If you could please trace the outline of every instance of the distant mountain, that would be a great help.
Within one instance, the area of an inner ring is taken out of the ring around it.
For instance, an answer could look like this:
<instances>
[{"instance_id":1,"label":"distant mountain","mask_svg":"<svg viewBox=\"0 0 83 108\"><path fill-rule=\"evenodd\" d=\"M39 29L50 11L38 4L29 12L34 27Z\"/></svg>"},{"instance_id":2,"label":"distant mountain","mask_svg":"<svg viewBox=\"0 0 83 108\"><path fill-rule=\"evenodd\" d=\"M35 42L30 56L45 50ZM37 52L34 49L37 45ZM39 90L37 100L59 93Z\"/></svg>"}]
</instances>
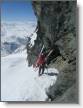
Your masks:
<instances>
[{"instance_id":1,"label":"distant mountain","mask_svg":"<svg viewBox=\"0 0 83 108\"><path fill-rule=\"evenodd\" d=\"M34 22L2 22L1 25L1 55L3 56L16 52L18 49L18 52L20 48L20 51L22 47L22 50L24 45L25 47L28 38L34 31L36 27L36 23Z\"/></svg>"}]
</instances>

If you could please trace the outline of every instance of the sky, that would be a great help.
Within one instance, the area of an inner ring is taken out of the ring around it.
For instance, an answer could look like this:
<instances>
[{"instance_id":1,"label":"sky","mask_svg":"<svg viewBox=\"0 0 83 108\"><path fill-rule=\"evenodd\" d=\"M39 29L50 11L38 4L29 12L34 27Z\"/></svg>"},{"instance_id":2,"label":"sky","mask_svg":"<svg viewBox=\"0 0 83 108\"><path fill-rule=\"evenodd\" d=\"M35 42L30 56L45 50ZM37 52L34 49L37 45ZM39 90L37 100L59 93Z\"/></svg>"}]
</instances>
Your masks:
<instances>
[{"instance_id":1,"label":"sky","mask_svg":"<svg viewBox=\"0 0 83 108\"><path fill-rule=\"evenodd\" d=\"M28 1L17 1L19 2L15 1L11 2L5 1L3 3L2 1L1 8L1 21L36 21L36 17L32 8L31 2L30 1L26 2Z\"/></svg>"}]
</instances>

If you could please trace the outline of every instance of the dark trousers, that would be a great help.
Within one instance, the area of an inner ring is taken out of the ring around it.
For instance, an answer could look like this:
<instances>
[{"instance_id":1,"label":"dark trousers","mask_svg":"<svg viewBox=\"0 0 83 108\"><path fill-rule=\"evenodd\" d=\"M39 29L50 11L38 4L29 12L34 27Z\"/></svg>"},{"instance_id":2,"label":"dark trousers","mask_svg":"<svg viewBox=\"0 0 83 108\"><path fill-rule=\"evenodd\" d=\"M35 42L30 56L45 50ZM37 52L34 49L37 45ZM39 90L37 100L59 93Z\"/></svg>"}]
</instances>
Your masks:
<instances>
[{"instance_id":1,"label":"dark trousers","mask_svg":"<svg viewBox=\"0 0 83 108\"><path fill-rule=\"evenodd\" d=\"M43 64L39 66L39 76L43 74L44 74L45 66L45 64Z\"/></svg>"}]
</instances>

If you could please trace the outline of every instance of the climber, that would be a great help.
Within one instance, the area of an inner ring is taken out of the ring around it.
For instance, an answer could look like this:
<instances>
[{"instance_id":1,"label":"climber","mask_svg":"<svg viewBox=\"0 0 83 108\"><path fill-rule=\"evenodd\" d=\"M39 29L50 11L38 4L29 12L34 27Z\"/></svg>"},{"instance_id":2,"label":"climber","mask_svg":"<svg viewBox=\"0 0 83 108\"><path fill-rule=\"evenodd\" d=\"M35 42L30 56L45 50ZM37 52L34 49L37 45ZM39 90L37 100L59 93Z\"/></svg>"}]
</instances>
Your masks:
<instances>
[{"instance_id":1,"label":"climber","mask_svg":"<svg viewBox=\"0 0 83 108\"><path fill-rule=\"evenodd\" d=\"M45 66L45 55L42 53L41 53L38 58L36 63L36 67L39 67L39 76L43 74L44 74Z\"/></svg>"},{"instance_id":2,"label":"climber","mask_svg":"<svg viewBox=\"0 0 83 108\"><path fill-rule=\"evenodd\" d=\"M46 68L47 68L51 61L55 59L54 58L58 57L56 56L61 56L59 49L57 45L53 45L48 51L48 52L45 51L47 50L43 47L40 53L38 58L37 59L35 64L34 67L39 67L39 76L43 74L44 74L45 67ZM42 74L41 72L42 70Z\"/></svg>"},{"instance_id":3,"label":"climber","mask_svg":"<svg viewBox=\"0 0 83 108\"><path fill-rule=\"evenodd\" d=\"M53 51L53 49L50 49L49 53L48 51L47 53L44 47L42 47L41 51L37 59L35 65L34 63L33 67L39 67L39 76L43 74L44 74L44 73L45 68L49 67L47 66L49 61L49 58Z\"/></svg>"},{"instance_id":4,"label":"climber","mask_svg":"<svg viewBox=\"0 0 83 108\"><path fill-rule=\"evenodd\" d=\"M44 48L43 47L37 59L35 65L34 63L33 67L39 67L39 76L43 74L44 74L45 67L46 68L48 68L47 65L47 60L49 57L49 56L53 51L54 50L50 50L48 54ZM47 70L48 70L49 69L47 69Z\"/></svg>"}]
</instances>

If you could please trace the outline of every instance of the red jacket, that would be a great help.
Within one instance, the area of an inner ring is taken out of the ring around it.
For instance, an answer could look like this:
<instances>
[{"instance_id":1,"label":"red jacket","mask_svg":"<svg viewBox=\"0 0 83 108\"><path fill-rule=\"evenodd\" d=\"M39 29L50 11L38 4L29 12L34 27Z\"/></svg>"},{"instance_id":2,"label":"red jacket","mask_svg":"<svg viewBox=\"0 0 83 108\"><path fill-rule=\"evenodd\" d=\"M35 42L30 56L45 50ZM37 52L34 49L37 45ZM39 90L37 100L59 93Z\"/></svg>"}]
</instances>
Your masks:
<instances>
[{"instance_id":1,"label":"red jacket","mask_svg":"<svg viewBox=\"0 0 83 108\"><path fill-rule=\"evenodd\" d=\"M39 66L44 64L45 62L45 55L41 54L38 58L36 62L35 66Z\"/></svg>"}]
</instances>

